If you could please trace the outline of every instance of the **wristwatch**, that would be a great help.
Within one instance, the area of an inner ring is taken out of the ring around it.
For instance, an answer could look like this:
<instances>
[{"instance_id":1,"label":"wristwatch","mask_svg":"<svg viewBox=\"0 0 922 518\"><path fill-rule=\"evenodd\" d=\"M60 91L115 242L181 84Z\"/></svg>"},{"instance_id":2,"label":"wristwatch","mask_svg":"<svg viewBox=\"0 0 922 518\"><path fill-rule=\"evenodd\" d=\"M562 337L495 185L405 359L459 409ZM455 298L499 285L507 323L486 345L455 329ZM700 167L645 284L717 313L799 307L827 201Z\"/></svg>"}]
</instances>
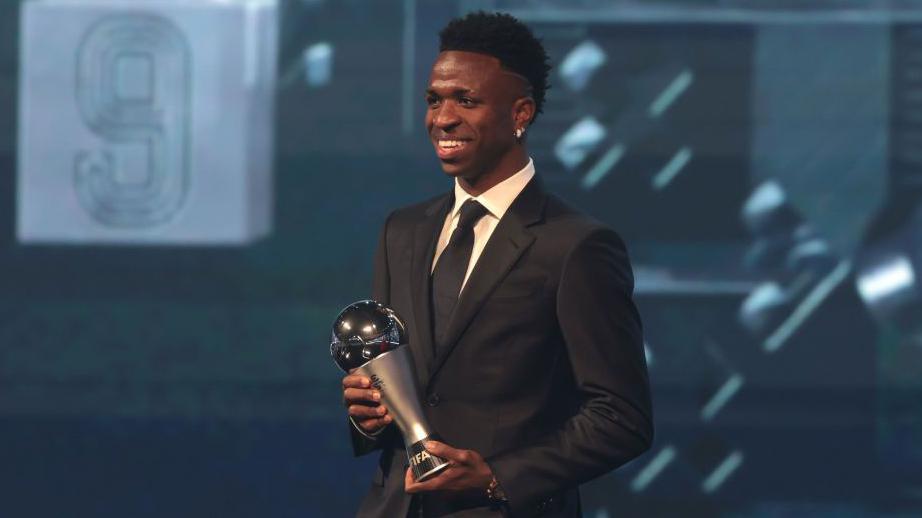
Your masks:
<instances>
[{"instance_id":1,"label":"wristwatch","mask_svg":"<svg viewBox=\"0 0 922 518\"><path fill-rule=\"evenodd\" d=\"M486 490L487 496L491 503L498 506L502 505L508 502L504 491L494 475L491 480Z\"/></svg>"}]
</instances>

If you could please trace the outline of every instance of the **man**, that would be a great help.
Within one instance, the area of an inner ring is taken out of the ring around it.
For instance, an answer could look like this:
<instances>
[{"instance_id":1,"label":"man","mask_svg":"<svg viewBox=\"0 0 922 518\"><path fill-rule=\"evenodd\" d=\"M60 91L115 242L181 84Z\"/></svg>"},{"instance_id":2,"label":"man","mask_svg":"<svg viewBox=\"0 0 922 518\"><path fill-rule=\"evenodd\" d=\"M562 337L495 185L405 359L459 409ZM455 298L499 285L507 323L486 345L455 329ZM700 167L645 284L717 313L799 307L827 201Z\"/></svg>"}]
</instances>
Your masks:
<instances>
[{"instance_id":1,"label":"man","mask_svg":"<svg viewBox=\"0 0 922 518\"><path fill-rule=\"evenodd\" d=\"M399 433L368 379L353 374L343 378L344 398L352 424L353 444L357 455L380 449L379 469L358 513L362 517L445 516L579 516L578 485L612 470L648 449L654 435L640 320L632 300L633 278L624 245L613 231L570 208L542 188L526 149L527 130L543 106L549 68L545 51L527 27L508 15L480 13L452 21L441 33L440 53L434 64L426 94L426 127L444 172L455 180L453 192L392 213L385 223L374 264L374 298L394 308L406 320L427 418L442 440L429 443L427 451L448 460L451 466L425 482L413 482Z\"/></svg>"}]
</instances>

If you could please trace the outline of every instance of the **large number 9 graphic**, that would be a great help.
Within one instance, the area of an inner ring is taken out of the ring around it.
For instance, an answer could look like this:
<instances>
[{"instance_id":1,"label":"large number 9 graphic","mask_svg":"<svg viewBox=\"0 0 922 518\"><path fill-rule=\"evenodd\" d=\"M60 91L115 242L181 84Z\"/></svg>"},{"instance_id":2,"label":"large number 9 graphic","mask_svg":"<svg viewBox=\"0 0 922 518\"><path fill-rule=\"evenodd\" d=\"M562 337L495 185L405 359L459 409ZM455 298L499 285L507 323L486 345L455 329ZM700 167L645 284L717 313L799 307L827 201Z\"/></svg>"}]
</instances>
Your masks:
<instances>
[{"instance_id":1,"label":"large number 9 graphic","mask_svg":"<svg viewBox=\"0 0 922 518\"><path fill-rule=\"evenodd\" d=\"M172 23L163 18L146 15L105 17L90 28L77 51L76 99L80 114L88 128L106 142L102 149L78 152L75 162L75 188L81 204L95 220L108 226L128 228L150 227L169 221L183 206L189 186L188 176L190 85L190 54L185 37ZM119 150L143 149L145 171L124 171L129 164L118 159ZM132 91L125 92L125 71L127 66L138 73L128 79L134 81Z\"/></svg>"}]
</instances>

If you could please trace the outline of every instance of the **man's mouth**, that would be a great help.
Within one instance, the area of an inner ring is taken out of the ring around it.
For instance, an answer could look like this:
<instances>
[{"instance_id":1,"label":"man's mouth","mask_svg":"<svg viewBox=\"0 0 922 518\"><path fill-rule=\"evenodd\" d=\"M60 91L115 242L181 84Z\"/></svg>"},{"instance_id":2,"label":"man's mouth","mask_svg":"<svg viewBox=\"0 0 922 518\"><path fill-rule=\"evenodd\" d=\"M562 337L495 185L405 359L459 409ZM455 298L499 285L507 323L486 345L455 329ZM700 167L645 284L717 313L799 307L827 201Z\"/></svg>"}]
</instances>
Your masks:
<instances>
[{"instance_id":1,"label":"man's mouth","mask_svg":"<svg viewBox=\"0 0 922 518\"><path fill-rule=\"evenodd\" d=\"M436 139L435 144L438 157L443 160L454 158L461 154L466 147L469 141L457 139Z\"/></svg>"}]
</instances>

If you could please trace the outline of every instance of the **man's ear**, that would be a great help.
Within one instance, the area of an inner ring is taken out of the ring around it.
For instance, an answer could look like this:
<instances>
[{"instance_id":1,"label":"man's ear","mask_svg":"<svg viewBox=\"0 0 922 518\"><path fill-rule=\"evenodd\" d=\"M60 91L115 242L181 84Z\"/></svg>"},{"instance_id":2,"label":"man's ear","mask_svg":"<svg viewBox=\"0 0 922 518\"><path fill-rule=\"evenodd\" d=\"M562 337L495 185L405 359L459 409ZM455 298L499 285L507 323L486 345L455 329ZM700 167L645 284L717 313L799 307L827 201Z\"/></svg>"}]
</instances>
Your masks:
<instances>
[{"instance_id":1,"label":"man's ear","mask_svg":"<svg viewBox=\"0 0 922 518\"><path fill-rule=\"evenodd\" d=\"M515 125L515 128L520 128L524 129L528 127L535 115L536 106L534 101L530 96L518 98L514 103L512 111Z\"/></svg>"}]
</instances>

